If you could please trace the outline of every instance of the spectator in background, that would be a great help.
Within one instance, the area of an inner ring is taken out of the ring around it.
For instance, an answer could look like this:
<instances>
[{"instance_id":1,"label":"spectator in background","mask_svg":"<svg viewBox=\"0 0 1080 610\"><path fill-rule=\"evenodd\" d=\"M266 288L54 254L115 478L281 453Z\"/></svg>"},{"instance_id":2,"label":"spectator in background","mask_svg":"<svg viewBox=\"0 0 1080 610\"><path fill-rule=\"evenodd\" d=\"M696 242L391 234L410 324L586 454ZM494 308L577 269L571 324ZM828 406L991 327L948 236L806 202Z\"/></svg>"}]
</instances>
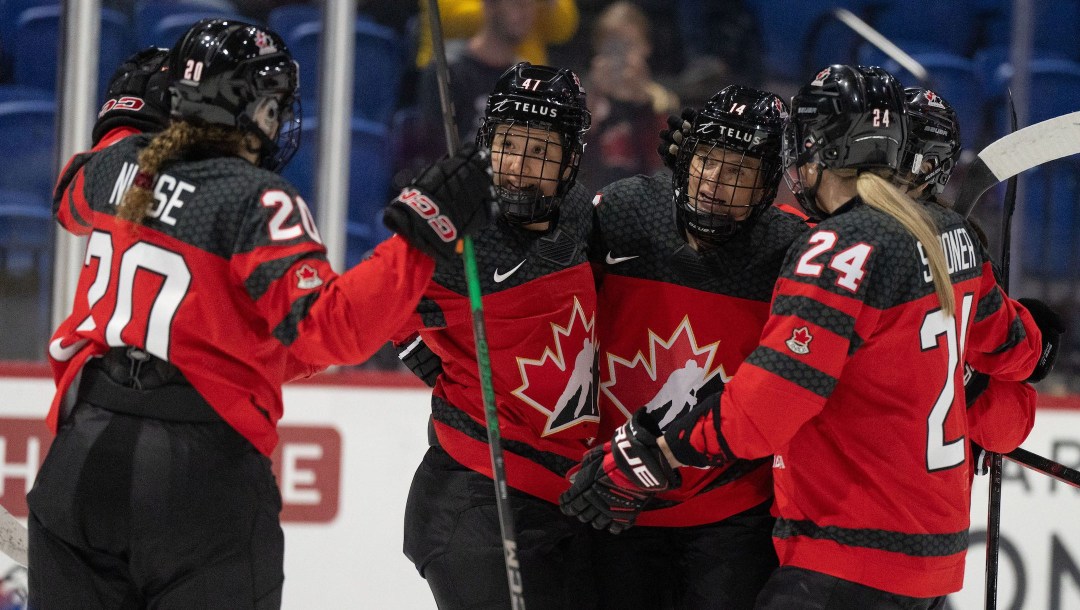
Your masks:
<instances>
[{"instance_id":1,"label":"spectator in background","mask_svg":"<svg viewBox=\"0 0 1080 610\"><path fill-rule=\"evenodd\" d=\"M697 108L719 88L729 84L737 84L760 88L764 83L764 46L760 24L755 14L746 5L745 0L727 0L721 3L705 0L677 0L678 25L686 61L678 80L676 89L685 104Z\"/></svg>"},{"instance_id":2,"label":"spectator in background","mask_svg":"<svg viewBox=\"0 0 1080 610\"><path fill-rule=\"evenodd\" d=\"M579 15L575 0L518 0L517 4L536 4L538 12L535 24L516 45L515 51L520 58L534 64L548 64L547 45L567 42L577 30ZM438 5L443 28L444 40L469 38L479 33L485 22L488 0L439 0ZM432 59L432 44L426 0L420 0L420 29L416 65L420 68L426 67ZM494 83L494 78L487 88Z\"/></svg>"},{"instance_id":3,"label":"spectator in background","mask_svg":"<svg viewBox=\"0 0 1080 610\"><path fill-rule=\"evenodd\" d=\"M471 141L483 117L488 96L494 84L506 70L522 59L516 50L534 28L541 2L534 0L482 0L483 23L479 31L468 40L463 49L448 51L448 61L457 129L463 141ZM435 63L431 62L421 73L417 96L418 100L421 133L416 136L427 143L424 150L435 158L445 150L441 117L441 109Z\"/></svg>"},{"instance_id":4,"label":"spectator in background","mask_svg":"<svg viewBox=\"0 0 1080 610\"><path fill-rule=\"evenodd\" d=\"M665 126L665 116L677 110L679 101L675 94L653 80L648 61L652 48L650 37L650 24L644 12L631 2L621 1L613 3L601 13L594 27L593 53L588 79L589 98L594 127L590 143L600 151L585 157L583 173L587 183L597 187L637 174L649 174L661 168L663 163L655 153L655 133Z\"/></svg>"}]
</instances>

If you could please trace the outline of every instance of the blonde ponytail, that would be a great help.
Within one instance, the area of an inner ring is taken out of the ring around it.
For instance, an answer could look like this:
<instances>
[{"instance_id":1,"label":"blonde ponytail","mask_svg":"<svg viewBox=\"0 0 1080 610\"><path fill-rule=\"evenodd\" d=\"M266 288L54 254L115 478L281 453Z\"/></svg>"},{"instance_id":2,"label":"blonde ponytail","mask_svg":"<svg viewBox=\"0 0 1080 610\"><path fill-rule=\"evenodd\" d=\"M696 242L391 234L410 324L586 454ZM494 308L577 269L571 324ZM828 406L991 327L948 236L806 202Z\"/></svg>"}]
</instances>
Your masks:
<instances>
[{"instance_id":1,"label":"blonde ponytail","mask_svg":"<svg viewBox=\"0 0 1080 610\"><path fill-rule=\"evenodd\" d=\"M955 300L952 283L949 275L947 263L936 226L923 206L901 192L885 178L872 172L863 172L858 175L857 188L860 197L864 203L881 211L896 219L922 244L927 257L936 292L944 314L951 316L955 314Z\"/></svg>"},{"instance_id":2,"label":"blonde ponytail","mask_svg":"<svg viewBox=\"0 0 1080 610\"><path fill-rule=\"evenodd\" d=\"M146 147L141 150L137 160L139 169L118 210L117 216L132 223L132 231L136 233L154 204L153 187L157 175L167 163L182 159L198 147L200 153L223 156L234 155L239 149L244 133L233 128L218 126L198 126L178 120L155 136Z\"/></svg>"}]
</instances>

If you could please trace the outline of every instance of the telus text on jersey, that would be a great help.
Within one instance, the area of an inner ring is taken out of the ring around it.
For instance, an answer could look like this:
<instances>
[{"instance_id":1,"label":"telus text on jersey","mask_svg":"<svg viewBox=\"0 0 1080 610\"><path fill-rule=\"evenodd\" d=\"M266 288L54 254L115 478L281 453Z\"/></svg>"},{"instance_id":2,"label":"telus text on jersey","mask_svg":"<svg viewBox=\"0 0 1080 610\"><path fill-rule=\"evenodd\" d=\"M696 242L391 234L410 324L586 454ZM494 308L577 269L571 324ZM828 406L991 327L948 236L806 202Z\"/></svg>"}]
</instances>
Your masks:
<instances>
[{"instance_id":1,"label":"telus text on jersey","mask_svg":"<svg viewBox=\"0 0 1080 610\"><path fill-rule=\"evenodd\" d=\"M181 211L186 199L191 199L183 195L195 192L196 187L188 182L177 179L167 174L159 174L155 182L153 193L155 204L147 215L171 226L176 226L177 220L175 214ZM109 201L111 205L118 206L122 203L124 196L131 185L138 171L138 165L125 161L116 180Z\"/></svg>"},{"instance_id":2,"label":"telus text on jersey","mask_svg":"<svg viewBox=\"0 0 1080 610\"><path fill-rule=\"evenodd\" d=\"M975 246L968 232L963 228L958 228L938 235L946 258L948 272L951 274L972 269L978 266L980 262L979 250ZM922 244L917 243L924 270L923 276L925 282L931 283L933 279L929 266L929 262Z\"/></svg>"}]
</instances>

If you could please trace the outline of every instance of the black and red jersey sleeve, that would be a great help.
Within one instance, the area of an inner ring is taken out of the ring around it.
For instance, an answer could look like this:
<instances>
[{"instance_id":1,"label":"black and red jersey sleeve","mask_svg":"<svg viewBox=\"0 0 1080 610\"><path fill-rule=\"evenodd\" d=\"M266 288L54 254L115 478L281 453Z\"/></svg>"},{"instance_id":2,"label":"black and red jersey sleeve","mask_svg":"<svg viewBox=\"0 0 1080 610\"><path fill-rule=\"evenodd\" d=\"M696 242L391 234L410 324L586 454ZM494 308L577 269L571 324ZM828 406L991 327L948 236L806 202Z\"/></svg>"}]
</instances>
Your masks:
<instances>
[{"instance_id":1,"label":"black and red jersey sleeve","mask_svg":"<svg viewBox=\"0 0 1080 610\"><path fill-rule=\"evenodd\" d=\"M676 457L686 465L703 466L736 458L750 459L769 455L785 444L804 423L819 413L831 395L849 359L878 324L879 309L866 305L869 291L874 302L888 301L889 295L879 294L888 287L871 281L878 258L875 246L858 231L844 235L833 229L811 230L792 247L774 291L771 310L758 347L752 352L726 388L725 409L721 421L719 402L692 429L683 428L669 439ZM729 398L738 406L727 407Z\"/></svg>"},{"instance_id":2,"label":"black and red jersey sleeve","mask_svg":"<svg viewBox=\"0 0 1080 610\"><path fill-rule=\"evenodd\" d=\"M290 186L282 182L260 190L248 207L248 214L230 262L231 268L275 338L289 349L292 364L289 368L289 376L307 374L319 367L339 363L360 362L375 352L397 328L404 324L430 279L433 262L396 236L380 244L370 258L340 276L335 273L327 261L325 248L306 204ZM356 312L371 312L359 319Z\"/></svg>"},{"instance_id":3,"label":"black and red jersey sleeve","mask_svg":"<svg viewBox=\"0 0 1080 610\"><path fill-rule=\"evenodd\" d=\"M971 440L988 451L999 453L1007 453L1019 447L1034 427L1037 393L1031 385L1025 382L1007 381L998 378L990 377L986 389L967 410L968 427Z\"/></svg>"}]
</instances>

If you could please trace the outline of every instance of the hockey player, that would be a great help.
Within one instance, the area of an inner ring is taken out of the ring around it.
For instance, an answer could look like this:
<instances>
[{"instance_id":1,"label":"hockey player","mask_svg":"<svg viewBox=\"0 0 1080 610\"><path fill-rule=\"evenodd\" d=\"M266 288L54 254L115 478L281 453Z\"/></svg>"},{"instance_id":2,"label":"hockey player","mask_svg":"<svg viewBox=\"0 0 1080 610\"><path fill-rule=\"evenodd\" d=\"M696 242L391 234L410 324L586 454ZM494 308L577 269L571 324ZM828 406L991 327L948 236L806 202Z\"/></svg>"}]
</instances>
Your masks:
<instances>
[{"instance_id":1,"label":"hockey player","mask_svg":"<svg viewBox=\"0 0 1080 610\"><path fill-rule=\"evenodd\" d=\"M693 117L672 161L673 173L631 177L606 186L595 196L594 262L604 270L598 300L600 438L608 438L642 404L662 428L677 417L694 411L701 398L716 392L755 347L768 314L769 300L789 245L807 228L801 219L772 206L782 172L782 136L788 116L786 104L775 94L731 85L714 95ZM758 459L709 470L680 469L684 487L652 498L638 517L634 511L614 518L596 538L602 608L659 608L728 609L749 608L777 562L771 539L773 519L769 514L772 492L770 462ZM636 517L638 526L624 531Z\"/></svg>"},{"instance_id":2,"label":"hockey player","mask_svg":"<svg viewBox=\"0 0 1080 610\"><path fill-rule=\"evenodd\" d=\"M905 88L905 109L909 119L908 136L895 182L915 199L948 207L952 206L940 197L961 154L960 133L957 115L947 100L931 90L919 87ZM1034 427L1037 393L1026 381L1009 381L991 377L966 366L964 379L970 437L975 446L971 457L979 467L981 449L1002 453L1010 451L1020 445ZM1029 378L1038 382L1048 374L1055 361L1064 325L1058 314L1038 299L1022 298L1017 301L1026 307L1039 327L1044 341L1051 349ZM987 248L986 239L979 227L972 223L980 242Z\"/></svg>"},{"instance_id":3,"label":"hockey player","mask_svg":"<svg viewBox=\"0 0 1080 610\"><path fill-rule=\"evenodd\" d=\"M494 388L511 502L517 529L517 551L528 608L590 608L594 602L589 550L589 528L559 513L558 496L567 487L565 476L596 436L598 418L593 389L595 350L595 287L585 248L593 220L588 191L574 181L590 119L578 77L570 70L520 63L505 72L494 85L476 141L490 148L500 213L494 223L475 238ZM402 329L402 337L418 329L422 342L412 351L429 349L441 363L432 394L433 433L430 447L414 477L406 507L404 551L428 583L439 608L510 608L469 304L460 263L440 263L412 322Z\"/></svg>"},{"instance_id":4,"label":"hockey player","mask_svg":"<svg viewBox=\"0 0 1080 610\"><path fill-rule=\"evenodd\" d=\"M465 154L439 162L415 182L411 190L434 202L443 218L439 234L402 197L387 206L388 223L400 234L379 246L371 259L339 276L332 269L308 209L296 190L276 173L295 149L300 117L294 114L298 69L277 33L235 21L205 20L186 31L162 72L165 51L151 50L135 56L116 73L94 134L95 149L72 158L56 186L54 210L64 229L89 238L72 314L56 330L48 350L58 389L46 422L57 434L29 495L30 608L279 608L282 590L283 537L279 522L281 502L268 459L277 442L276 424L282 415L282 383L334 363L358 362L373 354L410 315L432 275L435 258L455 256L444 232L470 233L484 227L494 194L486 155Z\"/></svg>"},{"instance_id":5,"label":"hockey player","mask_svg":"<svg viewBox=\"0 0 1080 610\"><path fill-rule=\"evenodd\" d=\"M1040 333L1026 310L1003 294L968 223L953 211L913 202L889 183L898 166L906 133L903 92L889 75L836 64L818 73L792 100L795 191L801 202L823 220L792 248L774 292L771 313L758 346L719 396L703 399L708 408L678 420L661 433L643 410L616 433L601 463L580 473L569 508L590 520L621 505L617 495L647 495L679 485L674 465L706 467L772 455L777 521L773 536L781 565L758 596L757 609L940 607L944 595L961 589L968 527L967 421L963 411L961 354L991 376L1014 380L1027 379L1040 358Z\"/></svg>"}]
</instances>

